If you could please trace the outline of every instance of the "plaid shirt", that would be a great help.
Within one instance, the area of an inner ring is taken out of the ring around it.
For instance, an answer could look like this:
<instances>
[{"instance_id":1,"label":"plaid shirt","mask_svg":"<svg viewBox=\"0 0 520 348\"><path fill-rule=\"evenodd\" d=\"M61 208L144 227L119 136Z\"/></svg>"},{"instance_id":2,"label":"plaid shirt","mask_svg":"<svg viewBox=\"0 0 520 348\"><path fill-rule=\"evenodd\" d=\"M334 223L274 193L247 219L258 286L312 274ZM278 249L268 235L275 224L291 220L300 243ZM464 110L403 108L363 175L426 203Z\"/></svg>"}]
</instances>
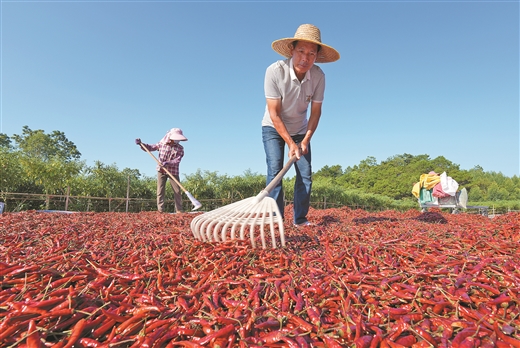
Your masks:
<instances>
[{"instance_id":1,"label":"plaid shirt","mask_svg":"<svg viewBox=\"0 0 520 348\"><path fill-rule=\"evenodd\" d=\"M181 160L184 155L184 149L182 145L178 144L169 145L160 143L154 144L142 144L150 151L159 151L159 160L168 171L173 175L179 175L179 167ZM157 171L164 172L161 167L162 166L157 165Z\"/></svg>"}]
</instances>

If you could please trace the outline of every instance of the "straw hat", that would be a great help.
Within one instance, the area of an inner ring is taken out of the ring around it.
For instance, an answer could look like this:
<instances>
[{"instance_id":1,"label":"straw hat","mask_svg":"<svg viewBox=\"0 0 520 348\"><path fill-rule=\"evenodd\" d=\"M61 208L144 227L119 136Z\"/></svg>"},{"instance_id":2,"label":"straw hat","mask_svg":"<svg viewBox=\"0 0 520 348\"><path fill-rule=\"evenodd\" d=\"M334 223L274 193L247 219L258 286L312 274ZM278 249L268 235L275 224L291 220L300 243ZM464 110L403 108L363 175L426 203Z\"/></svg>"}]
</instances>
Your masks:
<instances>
[{"instance_id":1,"label":"straw hat","mask_svg":"<svg viewBox=\"0 0 520 348\"><path fill-rule=\"evenodd\" d=\"M293 38L284 38L277 40L272 43L272 48L278 53L287 58L291 58L291 51L293 48L292 43L295 41L304 41L314 43L322 47L321 48L315 62L318 63L324 63L337 61L340 57L340 53L330 46L322 43L320 29L311 24L301 24L298 28Z\"/></svg>"}]
</instances>

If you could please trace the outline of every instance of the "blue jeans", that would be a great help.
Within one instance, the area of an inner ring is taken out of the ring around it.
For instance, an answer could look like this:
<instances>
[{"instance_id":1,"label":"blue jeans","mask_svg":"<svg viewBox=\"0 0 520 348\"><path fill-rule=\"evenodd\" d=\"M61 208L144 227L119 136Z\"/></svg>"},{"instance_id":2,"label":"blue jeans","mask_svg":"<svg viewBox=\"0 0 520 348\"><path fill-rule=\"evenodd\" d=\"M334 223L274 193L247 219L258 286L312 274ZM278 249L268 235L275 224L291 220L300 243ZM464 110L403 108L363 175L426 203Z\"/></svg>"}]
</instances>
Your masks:
<instances>
[{"instance_id":1,"label":"blue jeans","mask_svg":"<svg viewBox=\"0 0 520 348\"><path fill-rule=\"evenodd\" d=\"M294 200L293 204L294 219L294 223L299 224L307 221L306 216L309 210L312 184L311 149L309 143L308 153L295 162L296 178L294 188ZM262 126L262 137L266 156L267 172L266 184L269 184L281 170L284 165L284 156L285 142L274 127L266 126ZM284 199L282 181L274 188L269 195L276 201L283 219L284 216ZM297 144L303 140L304 134L291 136Z\"/></svg>"}]
</instances>

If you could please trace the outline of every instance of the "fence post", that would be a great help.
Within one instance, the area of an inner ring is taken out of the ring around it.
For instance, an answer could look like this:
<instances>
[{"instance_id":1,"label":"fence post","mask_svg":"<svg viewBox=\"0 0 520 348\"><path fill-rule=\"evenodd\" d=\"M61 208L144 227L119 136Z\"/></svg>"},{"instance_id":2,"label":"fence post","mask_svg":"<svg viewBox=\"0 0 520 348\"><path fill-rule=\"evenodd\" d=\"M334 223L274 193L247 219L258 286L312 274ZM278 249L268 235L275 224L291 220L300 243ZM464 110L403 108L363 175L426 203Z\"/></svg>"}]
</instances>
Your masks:
<instances>
[{"instance_id":1,"label":"fence post","mask_svg":"<svg viewBox=\"0 0 520 348\"><path fill-rule=\"evenodd\" d=\"M65 211L68 211L69 198L70 190L70 186L67 186L67 192L65 204Z\"/></svg>"},{"instance_id":2,"label":"fence post","mask_svg":"<svg viewBox=\"0 0 520 348\"><path fill-rule=\"evenodd\" d=\"M128 213L129 203L129 197L130 181L130 176L128 175L127 183L127 187L126 204L126 213Z\"/></svg>"}]
</instances>

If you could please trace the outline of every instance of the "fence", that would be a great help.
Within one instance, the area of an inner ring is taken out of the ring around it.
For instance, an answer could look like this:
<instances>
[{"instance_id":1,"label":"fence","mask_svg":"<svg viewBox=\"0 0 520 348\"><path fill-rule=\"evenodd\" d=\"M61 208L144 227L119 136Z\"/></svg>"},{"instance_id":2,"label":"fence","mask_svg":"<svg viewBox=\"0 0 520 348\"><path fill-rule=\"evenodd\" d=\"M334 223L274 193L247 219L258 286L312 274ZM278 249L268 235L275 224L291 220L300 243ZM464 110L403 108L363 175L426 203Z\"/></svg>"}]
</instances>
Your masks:
<instances>
[{"instance_id":1,"label":"fence","mask_svg":"<svg viewBox=\"0 0 520 348\"><path fill-rule=\"evenodd\" d=\"M17 212L27 210L42 210L65 211L92 212L128 212L157 211L156 199L133 198L129 197L123 198L82 196L15 193L0 192L1 208L6 212ZM217 199L199 200L202 205L200 211L210 211L235 202L229 199ZM346 205L328 201L324 196L323 201L311 202L311 206L316 209L323 209L345 207ZM371 211L386 210L380 207L376 208L362 205L347 205L352 209L361 209ZM165 201L165 211L170 212L175 212L174 199ZM193 207L188 199L183 199L183 211L191 211ZM286 201L285 204L291 204L293 201Z\"/></svg>"}]
</instances>

